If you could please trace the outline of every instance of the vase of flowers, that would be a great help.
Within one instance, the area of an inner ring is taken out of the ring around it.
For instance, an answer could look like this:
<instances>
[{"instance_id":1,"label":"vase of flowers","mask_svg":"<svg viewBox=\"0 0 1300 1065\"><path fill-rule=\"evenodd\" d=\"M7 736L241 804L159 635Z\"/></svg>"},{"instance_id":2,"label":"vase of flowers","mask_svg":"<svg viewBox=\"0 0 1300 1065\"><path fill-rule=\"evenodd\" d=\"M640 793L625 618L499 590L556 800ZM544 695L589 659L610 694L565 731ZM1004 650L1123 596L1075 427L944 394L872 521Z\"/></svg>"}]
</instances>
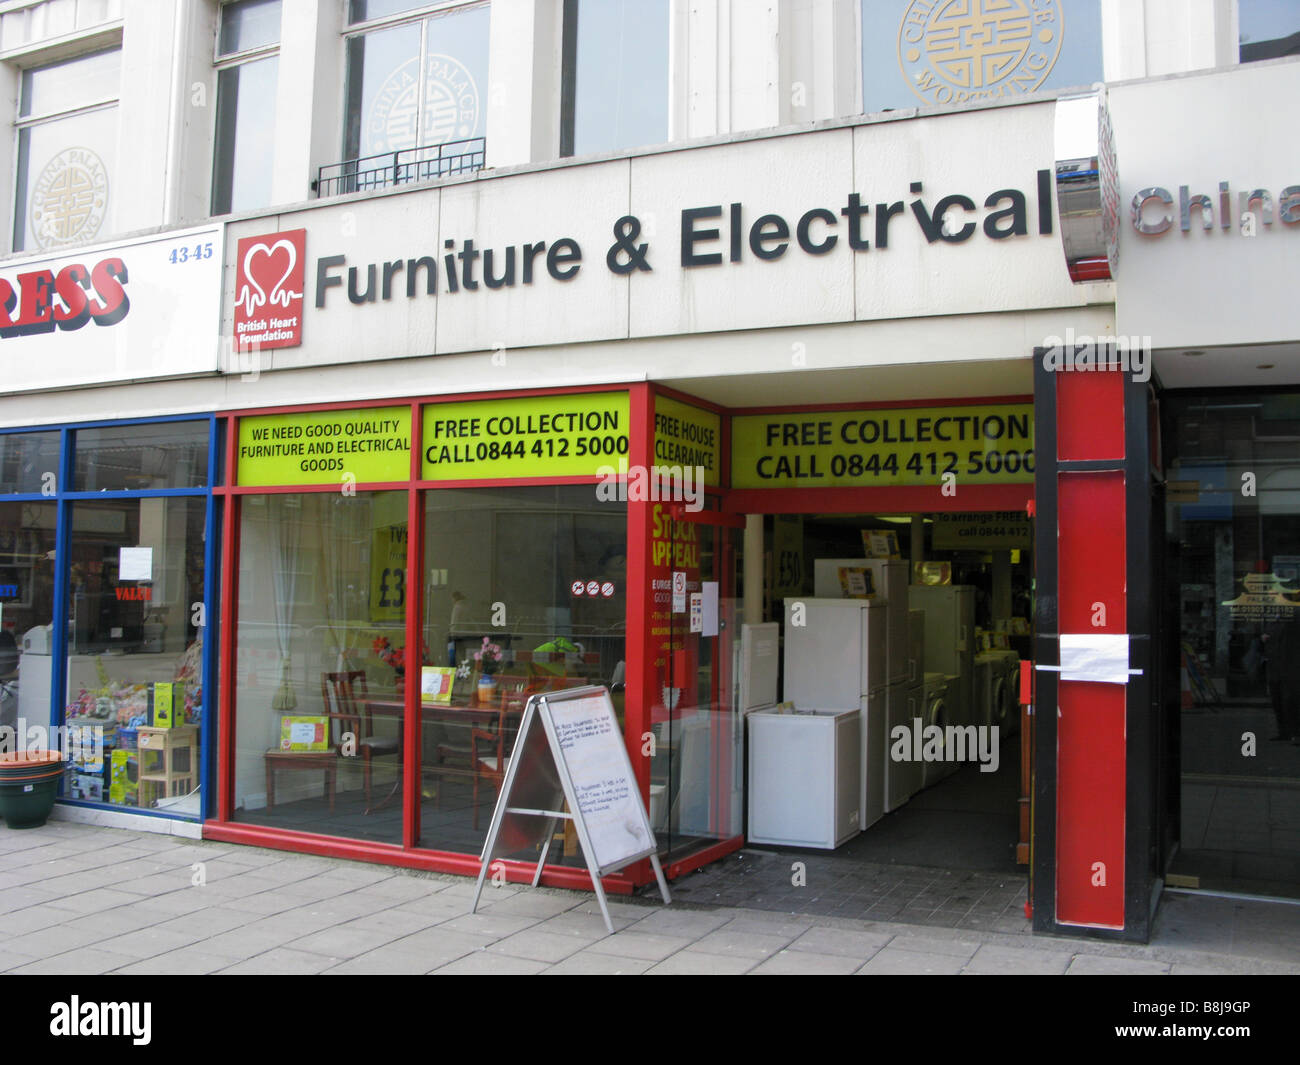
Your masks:
<instances>
[{"instance_id":1,"label":"vase of flowers","mask_svg":"<svg viewBox=\"0 0 1300 1065\"><path fill-rule=\"evenodd\" d=\"M372 641L372 649L380 659L393 668L395 689L400 693L404 690L404 677L406 665L405 656L405 650L403 646L394 647L387 637L379 636ZM427 662L427 649L422 648L422 660Z\"/></svg>"},{"instance_id":2,"label":"vase of flowers","mask_svg":"<svg viewBox=\"0 0 1300 1065\"><path fill-rule=\"evenodd\" d=\"M472 655L479 670L478 687L478 699L481 704L491 701L496 691L497 681L496 674L502 665L502 648L485 635L480 648Z\"/></svg>"}]
</instances>

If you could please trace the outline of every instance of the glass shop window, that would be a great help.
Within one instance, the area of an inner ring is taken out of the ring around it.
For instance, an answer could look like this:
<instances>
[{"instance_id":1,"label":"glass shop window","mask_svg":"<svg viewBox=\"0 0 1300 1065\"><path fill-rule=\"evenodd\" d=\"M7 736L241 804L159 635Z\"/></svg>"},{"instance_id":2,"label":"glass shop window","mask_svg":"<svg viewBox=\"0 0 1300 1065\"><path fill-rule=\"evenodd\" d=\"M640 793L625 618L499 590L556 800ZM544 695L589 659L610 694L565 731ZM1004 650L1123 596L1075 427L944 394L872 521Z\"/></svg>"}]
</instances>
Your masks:
<instances>
[{"instance_id":1,"label":"glass shop window","mask_svg":"<svg viewBox=\"0 0 1300 1065\"><path fill-rule=\"evenodd\" d=\"M207 487L209 444L208 422L204 421L104 427L77 430L75 436L74 491L107 491Z\"/></svg>"},{"instance_id":2,"label":"glass shop window","mask_svg":"<svg viewBox=\"0 0 1300 1065\"><path fill-rule=\"evenodd\" d=\"M668 140L668 98L669 6L667 0L572 0L576 13L566 28L566 80L572 82L565 110L562 155L582 155L662 143Z\"/></svg>"},{"instance_id":3,"label":"glass shop window","mask_svg":"<svg viewBox=\"0 0 1300 1065\"><path fill-rule=\"evenodd\" d=\"M239 527L240 559L236 645L235 820L344 837L400 843L402 835L402 734L404 682L419 675L427 656L405 647L407 492L290 493L243 497Z\"/></svg>"},{"instance_id":4,"label":"glass shop window","mask_svg":"<svg viewBox=\"0 0 1300 1065\"><path fill-rule=\"evenodd\" d=\"M626 651L626 504L598 500L591 485L435 490L425 494L425 604L423 633L431 664L422 669L421 847L475 854L481 849L502 778L500 768L510 755L527 694L589 684L608 685L621 718Z\"/></svg>"},{"instance_id":5,"label":"glass shop window","mask_svg":"<svg viewBox=\"0 0 1300 1065\"><path fill-rule=\"evenodd\" d=\"M57 476L60 464L60 434L56 432L0 434L0 494L50 493L57 483Z\"/></svg>"},{"instance_id":6,"label":"glass shop window","mask_svg":"<svg viewBox=\"0 0 1300 1065\"><path fill-rule=\"evenodd\" d=\"M52 502L0 502L0 729L17 729L19 720L42 727L51 721L51 697L56 503ZM26 738L14 736L9 742L16 748L27 748Z\"/></svg>"},{"instance_id":7,"label":"glass shop window","mask_svg":"<svg viewBox=\"0 0 1300 1065\"><path fill-rule=\"evenodd\" d=\"M1100 0L1049 0L1032 3L975 4L951 1L882 4L878 0L861 0L861 34L864 113L980 101L1015 100L1036 90L1088 86L1103 79Z\"/></svg>"},{"instance_id":8,"label":"glass shop window","mask_svg":"<svg viewBox=\"0 0 1300 1065\"><path fill-rule=\"evenodd\" d=\"M1300 2L1296 0L1240 0L1238 5L1239 23L1239 62L1259 61L1300 54Z\"/></svg>"},{"instance_id":9,"label":"glass shop window","mask_svg":"<svg viewBox=\"0 0 1300 1065\"><path fill-rule=\"evenodd\" d=\"M110 215L118 126L117 106L120 89L121 49L110 49L22 71L16 120L17 138L13 251L56 249L84 243L111 232Z\"/></svg>"},{"instance_id":10,"label":"glass shop window","mask_svg":"<svg viewBox=\"0 0 1300 1065\"><path fill-rule=\"evenodd\" d=\"M267 206L271 200L270 176L273 151L280 29L280 0L243 0L222 5L217 53L218 75L212 198L212 214L217 215Z\"/></svg>"},{"instance_id":11,"label":"glass shop window","mask_svg":"<svg viewBox=\"0 0 1300 1065\"><path fill-rule=\"evenodd\" d=\"M346 45L346 107L344 137L345 157L354 159L483 137L486 123L488 71L489 4L474 3L428 11L428 5L390 0L351 0ZM377 20L409 12L413 17L370 27ZM403 156L403 165L419 160Z\"/></svg>"},{"instance_id":12,"label":"glass shop window","mask_svg":"<svg viewBox=\"0 0 1300 1065\"><path fill-rule=\"evenodd\" d=\"M70 594L65 723L73 734L72 765L64 797L199 817L200 727L205 710L201 667L204 629L196 624L204 593L204 538L206 501L202 496L75 501L71 506Z\"/></svg>"}]
</instances>

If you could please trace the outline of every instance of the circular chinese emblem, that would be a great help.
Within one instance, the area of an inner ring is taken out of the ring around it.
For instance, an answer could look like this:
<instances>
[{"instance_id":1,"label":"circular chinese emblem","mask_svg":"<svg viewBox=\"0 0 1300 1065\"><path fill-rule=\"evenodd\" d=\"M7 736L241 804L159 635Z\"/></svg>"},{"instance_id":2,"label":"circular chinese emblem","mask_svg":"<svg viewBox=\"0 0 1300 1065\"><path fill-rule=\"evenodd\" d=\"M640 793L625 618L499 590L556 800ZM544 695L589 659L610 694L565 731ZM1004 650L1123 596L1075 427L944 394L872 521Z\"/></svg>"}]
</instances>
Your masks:
<instances>
[{"instance_id":1,"label":"circular chinese emblem","mask_svg":"<svg viewBox=\"0 0 1300 1065\"><path fill-rule=\"evenodd\" d=\"M1022 95L1038 89L1053 67L1059 55L1064 26L1060 0L912 0L904 12L898 36L898 53L901 69L912 90L927 104L944 104Z\"/></svg>"},{"instance_id":2,"label":"circular chinese emblem","mask_svg":"<svg viewBox=\"0 0 1300 1065\"><path fill-rule=\"evenodd\" d=\"M418 97L419 59L411 59L394 70L380 86L367 121L368 143L364 151L373 154L466 139L475 136L479 124L480 96L473 77L465 66L450 56L434 54L426 56L423 108Z\"/></svg>"},{"instance_id":3,"label":"circular chinese emblem","mask_svg":"<svg viewBox=\"0 0 1300 1065\"><path fill-rule=\"evenodd\" d=\"M55 155L38 176L31 195L31 222L34 239L40 248L49 248L83 242L94 238L103 226L108 200L108 179L106 166L94 151L83 147L70 147Z\"/></svg>"}]
</instances>

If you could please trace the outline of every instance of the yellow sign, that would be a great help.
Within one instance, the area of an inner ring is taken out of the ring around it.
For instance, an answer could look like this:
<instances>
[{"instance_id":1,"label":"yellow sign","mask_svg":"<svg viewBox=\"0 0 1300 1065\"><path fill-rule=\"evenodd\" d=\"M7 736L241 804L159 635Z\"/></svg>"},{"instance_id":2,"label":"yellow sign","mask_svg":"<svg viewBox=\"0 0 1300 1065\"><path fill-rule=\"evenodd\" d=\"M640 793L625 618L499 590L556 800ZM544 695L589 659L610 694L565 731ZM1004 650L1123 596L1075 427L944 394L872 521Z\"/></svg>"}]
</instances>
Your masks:
<instances>
[{"instance_id":1,"label":"yellow sign","mask_svg":"<svg viewBox=\"0 0 1300 1065\"><path fill-rule=\"evenodd\" d=\"M655 465L666 466L694 467L703 470L703 476L696 482L712 486L719 486L721 418L716 414L664 396L655 396L655 431L653 461Z\"/></svg>"},{"instance_id":2,"label":"yellow sign","mask_svg":"<svg viewBox=\"0 0 1300 1065\"><path fill-rule=\"evenodd\" d=\"M245 417L240 419L237 484L244 486L302 485L404 481L410 478L410 410L401 406L369 409L322 411Z\"/></svg>"},{"instance_id":3,"label":"yellow sign","mask_svg":"<svg viewBox=\"0 0 1300 1065\"><path fill-rule=\"evenodd\" d=\"M423 410L424 449L422 478L439 481L576 476L599 476L601 467L617 468L619 457L626 459L629 447L629 396L622 392L483 400L429 405Z\"/></svg>"},{"instance_id":4,"label":"yellow sign","mask_svg":"<svg viewBox=\"0 0 1300 1065\"><path fill-rule=\"evenodd\" d=\"M809 487L951 486L979 484L1032 483L1034 473L1032 404L1003 404L999 405L785 413L736 416L732 420L732 486L739 489Z\"/></svg>"},{"instance_id":5,"label":"yellow sign","mask_svg":"<svg viewBox=\"0 0 1300 1065\"><path fill-rule=\"evenodd\" d=\"M372 531L371 566L370 616L372 621L402 621L405 616L407 589L407 523L380 526Z\"/></svg>"}]
</instances>

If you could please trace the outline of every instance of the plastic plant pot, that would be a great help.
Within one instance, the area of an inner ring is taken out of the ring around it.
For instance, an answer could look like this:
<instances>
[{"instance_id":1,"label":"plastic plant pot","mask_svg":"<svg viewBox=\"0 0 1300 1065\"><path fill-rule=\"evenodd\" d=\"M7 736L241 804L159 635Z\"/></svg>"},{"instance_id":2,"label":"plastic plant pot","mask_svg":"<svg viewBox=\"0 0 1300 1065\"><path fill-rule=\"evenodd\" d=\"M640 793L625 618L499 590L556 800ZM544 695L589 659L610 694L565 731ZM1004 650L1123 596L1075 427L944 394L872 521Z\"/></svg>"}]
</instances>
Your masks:
<instances>
[{"instance_id":1,"label":"plastic plant pot","mask_svg":"<svg viewBox=\"0 0 1300 1065\"><path fill-rule=\"evenodd\" d=\"M11 830L39 827L45 823L53 807L59 783L65 768L62 755L56 751L18 752L0 754L0 815Z\"/></svg>"}]
</instances>

